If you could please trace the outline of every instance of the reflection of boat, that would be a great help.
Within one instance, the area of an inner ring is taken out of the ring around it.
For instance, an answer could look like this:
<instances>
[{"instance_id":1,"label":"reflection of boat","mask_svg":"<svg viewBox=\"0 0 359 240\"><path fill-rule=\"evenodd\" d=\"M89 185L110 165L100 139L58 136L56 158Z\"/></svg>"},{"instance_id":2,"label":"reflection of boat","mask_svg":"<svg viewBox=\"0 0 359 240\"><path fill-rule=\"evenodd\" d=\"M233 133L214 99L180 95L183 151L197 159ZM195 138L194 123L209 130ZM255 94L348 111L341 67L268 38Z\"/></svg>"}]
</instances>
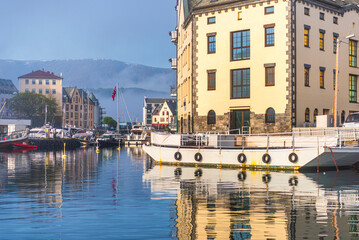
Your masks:
<instances>
[{"instance_id":1,"label":"reflection of boat","mask_svg":"<svg viewBox=\"0 0 359 240\"><path fill-rule=\"evenodd\" d=\"M150 141L150 131L147 126L139 125L134 125L130 131L130 135L127 136L125 141L125 145L128 146L132 145L136 145L136 146L144 144Z\"/></svg>"},{"instance_id":2,"label":"reflection of boat","mask_svg":"<svg viewBox=\"0 0 359 240\"><path fill-rule=\"evenodd\" d=\"M98 141L99 147L113 147L118 146L122 144L123 144L123 139L120 134L114 133L106 133L101 136L101 137L96 139L97 143Z\"/></svg>"},{"instance_id":3,"label":"reflection of boat","mask_svg":"<svg viewBox=\"0 0 359 240\"><path fill-rule=\"evenodd\" d=\"M354 142L357 143L359 134L356 130L322 130L319 132L302 132L286 134L259 135L227 134L173 134L151 133L151 145L142 147L156 162L168 164L192 165L232 167L239 167L255 169L280 169L295 170L299 169L324 168L347 167L352 165L359 161L359 148L355 146L351 147L347 145Z\"/></svg>"}]
</instances>

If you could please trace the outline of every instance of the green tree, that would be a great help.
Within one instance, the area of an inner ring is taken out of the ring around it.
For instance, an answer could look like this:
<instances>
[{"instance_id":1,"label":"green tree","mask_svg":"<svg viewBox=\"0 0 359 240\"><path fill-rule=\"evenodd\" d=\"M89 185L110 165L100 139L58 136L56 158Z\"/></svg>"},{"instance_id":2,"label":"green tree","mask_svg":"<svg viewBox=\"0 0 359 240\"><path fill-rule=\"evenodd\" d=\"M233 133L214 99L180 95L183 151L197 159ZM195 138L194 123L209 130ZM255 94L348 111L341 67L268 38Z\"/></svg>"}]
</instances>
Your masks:
<instances>
[{"instance_id":1,"label":"green tree","mask_svg":"<svg viewBox=\"0 0 359 240\"><path fill-rule=\"evenodd\" d=\"M48 119L52 118L55 114L57 109L57 103L51 99L50 99L43 95L30 92L26 92L24 93L20 93L14 97L10 99L8 103L10 109L19 115L28 118L32 119L34 117L45 117L45 107L47 104L47 115Z\"/></svg>"},{"instance_id":2,"label":"green tree","mask_svg":"<svg viewBox=\"0 0 359 240\"><path fill-rule=\"evenodd\" d=\"M109 125L107 126L110 128L116 128L117 126L117 121L116 121L111 117L107 116L103 118L103 124Z\"/></svg>"}]
</instances>

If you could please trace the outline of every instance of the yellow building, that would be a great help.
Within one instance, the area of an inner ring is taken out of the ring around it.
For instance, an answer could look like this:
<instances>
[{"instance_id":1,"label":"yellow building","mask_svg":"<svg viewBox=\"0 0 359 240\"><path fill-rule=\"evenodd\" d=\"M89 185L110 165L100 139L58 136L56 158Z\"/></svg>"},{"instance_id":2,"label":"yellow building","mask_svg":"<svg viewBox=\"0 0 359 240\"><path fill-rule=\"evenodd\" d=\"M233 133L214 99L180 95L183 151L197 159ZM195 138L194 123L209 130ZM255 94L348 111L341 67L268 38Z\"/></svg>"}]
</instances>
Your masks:
<instances>
[{"instance_id":1,"label":"yellow building","mask_svg":"<svg viewBox=\"0 0 359 240\"><path fill-rule=\"evenodd\" d=\"M176 100L172 99L174 100L164 100L163 104L159 104L154 110L152 114L152 127L159 128L167 128L175 129L176 123L175 124L176 108Z\"/></svg>"},{"instance_id":2,"label":"yellow building","mask_svg":"<svg viewBox=\"0 0 359 240\"><path fill-rule=\"evenodd\" d=\"M47 97L54 100L58 105L58 114L61 115L62 101L62 84L63 78L55 75L53 72L45 71L43 69L37 71L26 74L18 78L19 82L19 92L31 92L45 95Z\"/></svg>"},{"instance_id":3,"label":"yellow building","mask_svg":"<svg viewBox=\"0 0 359 240\"><path fill-rule=\"evenodd\" d=\"M317 115L333 115L336 54L340 49L338 84L338 114L342 122L349 113L359 111L357 92L357 80L359 73L357 66L357 42L359 35L356 26L359 22L357 0L332 1L322 0L300 1L277 0L273 1L205 0L179 0L177 4L177 27L175 33L170 34L177 45L177 79L178 125L179 132L189 132L236 129L242 132L276 132L291 131L293 127L314 126ZM337 47L336 40L341 40L341 44Z\"/></svg>"}]
</instances>

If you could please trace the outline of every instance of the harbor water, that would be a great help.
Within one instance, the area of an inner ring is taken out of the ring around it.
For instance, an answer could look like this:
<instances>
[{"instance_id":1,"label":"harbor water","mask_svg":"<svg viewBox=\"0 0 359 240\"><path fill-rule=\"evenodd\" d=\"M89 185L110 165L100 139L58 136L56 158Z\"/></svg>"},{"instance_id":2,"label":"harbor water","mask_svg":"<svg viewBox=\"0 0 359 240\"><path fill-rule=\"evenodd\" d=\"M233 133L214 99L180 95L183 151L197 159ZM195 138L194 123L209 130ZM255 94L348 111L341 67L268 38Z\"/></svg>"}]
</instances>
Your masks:
<instances>
[{"instance_id":1,"label":"harbor water","mask_svg":"<svg viewBox=\"0 0 359 240\"><path fill-rule=\"evenodd\" d=\"M0 239L6 239L321 239L359 239L359 174L352 170L311 173L252 171L233 169L204 168L155 165L139 146L120 149L103 149L97 154L94 148L85 148L66 152L67 158L62 158L63 152L0 152Z\"/></svg>"}]
</instances>

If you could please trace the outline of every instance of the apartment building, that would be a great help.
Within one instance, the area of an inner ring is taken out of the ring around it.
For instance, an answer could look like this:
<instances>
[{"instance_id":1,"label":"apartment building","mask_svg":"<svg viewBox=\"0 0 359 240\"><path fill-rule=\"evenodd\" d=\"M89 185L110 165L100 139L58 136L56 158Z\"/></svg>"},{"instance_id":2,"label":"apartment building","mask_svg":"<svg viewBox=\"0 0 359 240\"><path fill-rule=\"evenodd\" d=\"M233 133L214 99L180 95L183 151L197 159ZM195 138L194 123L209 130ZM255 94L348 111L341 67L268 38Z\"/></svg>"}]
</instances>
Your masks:
<instances>
[{"instance_id":1,"label":"apartment building","mask_svg":"<svg viewBox=\"0 0 359 240\"><path fill-rule=\"evenodd\" d=\"M95 115L98 116L94 109L98 106L98 102L94 101L95 98L93 94L88 94L85 90L74 87L67 88L63 88L63 125L88 129L94 129L99 126L94 123L99 121L95 120Z\"/></svg>"},{"instance_id":2,"label":"apartment building","mask_svg":"<svg viewBox=\"0 0 359 240\"><path fill-rule=\"evenodd\" d=\"M54 74L53 72L45 71L43 68L42 70L34 71L19 77L19 93L26 92L31 92L45 95L47 97L54 100L58 105L58 115L61 115L62 103L62 86L63 78Z\"/></svg>"},{"instance_id":3,"label":"apartment building","mask_svg":"<svg viewBox=\"0 0 359 240\"><path fill-rule=\"evenodd\" d=\"M357 44L359 33L356 26L359 22L359 1L300 0L296 1L280 0L269 1L237 0L178 0L177 5L177 28L171 35L177 46L177 89L178 111L178 128L180 132L190 132L235 129L242 132L278 132L291 131L293 127L315 126L317 115L330 115L334 112L335 79L338 78L338 99L337 112L342 122L350 112L359 111L357 92L357 81L359 73L357 66ZM336 76L336 58L339 54L338 67L338 76Z\"/></svg>"}]
</instances>

